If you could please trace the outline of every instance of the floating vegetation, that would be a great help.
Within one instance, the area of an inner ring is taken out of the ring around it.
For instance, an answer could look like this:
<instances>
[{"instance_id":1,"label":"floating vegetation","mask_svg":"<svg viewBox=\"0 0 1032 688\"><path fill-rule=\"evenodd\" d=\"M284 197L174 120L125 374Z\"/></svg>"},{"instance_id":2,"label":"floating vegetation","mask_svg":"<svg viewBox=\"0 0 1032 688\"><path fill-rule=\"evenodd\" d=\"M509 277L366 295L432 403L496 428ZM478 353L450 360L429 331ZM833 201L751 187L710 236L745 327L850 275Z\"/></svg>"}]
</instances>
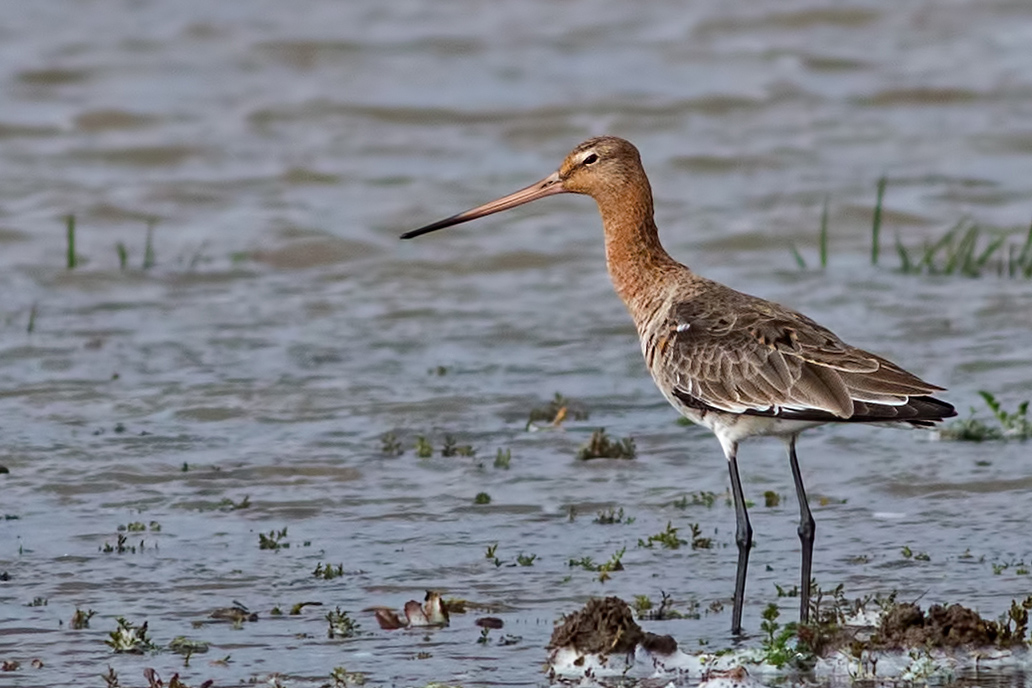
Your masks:
<instances>
[{"instance_id":1,"label":"floating vegetation","mask_svg":"<svg viewBox=\"0 0 1032 688\"><path fill-rule=\"evenodd\" d=\"M504 449L499 448L493 463L493 466L498 469L508 470L510 468L511 458L511 449Z\"/></svg>"},{"instance_id":2,"label":"floating vegetation","mask_svg":"<svg viewBox=\"0 0 1032 688\"><path fill-rule=\"evenodd\" d=\"M143 552L145 548L145 541L141 539L138 545L129 545L128 540L126 535L118 532L115 545L105 542L103 546L99 548L102 553L115 553L119 554Z\"/></svg>"},{"instance_id":3,"label":"floating vegetation","mask_svg":"<svg viewBox=\"0 0 1032 688\"><path fill-rule=\"evenodd\" d=\"M1030 573L1030 566L1022 560L1017 562L999 563L992 563L991 565L994 575L1000 575L1005 571L1014 566L1013 574L1028 576Z\"/></svg>"},{"instance_id":4,"label":"floating vegetation","mask_svg":"<svg viewBox=\"0 0 1032 688\"><path fill-rule=\"evenodd\" d=\"M310 606L321 606L324 604L322 602L312 601L304 601L293 604L289 613L292 616L296 616L300 615L305 607Z\"/></svg>"},{"instance_id":5,"label":"floating vegetation","mask_svg":"<svg viewBox=\"0 0 1032 688\"><path fill-rule=\"evenodd\" d=\"M990 425L974 417L976 410L972 408L970 418L952 422L940 430L940 437L947 440L980 442L984 441L1013 439L1024 440L1032 438L1032 420L1028 415L1030 401L1026 400L1020 403L1014 412L1007 412L993 394L985 391L978 392L991 411L996 421L997 425Z\"/></svg>"},{"instance_id":6,"label":"floating vegetation","mask_svg":"<svg viewBox=\"0 0 1032 688\"><path fill-rule=\"evenodd\" d=\"M166 685L162 680L155 669L147 667L143 672L144 676L148 683L148 688L166 688ZM191 688L180 679L178 673L174 673L170 678L168 683L167 688ZM119 685L117 677L109 666L109 675L103 677L108 683L108 688L112 688ZM212 688L215 680L209 679L200 684L198 688ZM115 684L110 682L109 676L115 677L114 678ZM189 656L187 656L187 666L188 664Z\"/></svg>"},{"instance_id":7,"label":"floating vegetation","mask_svg":"<svg viewBox=\"0 0 1032 688\"><path fill-rule=\"evenodd\" d=\"M85 628L89 628L89 622L96 612L91 609L84 611L77 607L76 608L72 616L70 622L70 627L76 630L80 630Z\"/></svg>"},{"instance_id":8,"label":"floating vegetation","mask_svg":"<svg viewBox=\"0 0 1032 688\"><path fill-rule=\"evenodd\" d=\"M161 532L161 525L156 521L150 521L149 525L142 522L131 522L126 525L120 525L117 527L117 531L122 532L144 532L149 529L152 532Z\"/></svg>"},{"instance_id":9,"label":"floating vegetation","mask_svg":"<svg viewBox=\"0 0 1032 688\"><path fill-rule=\"evenodd\" d=\"M592 522L603 525L622 524L630 524L636 521L634 517L625 516L624 510L621 506L618 510L611 509L598 511L597 516Z\"/></svg>"},{"instance_id":10,"label":"floating vegetation","mask_svg":"<svg viewBox=\"0 0 1032 688\"><path fill-rule=\"evenodd\" d=\"M342 563L335 566L328 564L318 563L313 573L313 577L329 580L344 576L344 571Z\"/></svg>"},{"instance_id":11,"label":"floating vegetation","mask_svg":"<svg viewBox=\"0 0 1032 688\"><path fill-rule=\"evenodd\" d=\"M635 595L633 604L632 606L637 615L640 617L646 612L653 609L653 603L648 595Z\"/></svg>"},{"instance_id":12,"label":"floating vegetation","mask_svg":"<svg viewBox=\"0 0 1032 688\"><path fill-rule=\"evenodd\" d=\"M381 453L387 456L394 457L402 455L404 451L401 443L393 432L388 432L381 435Z\"/></svg>"},{"instance_id":13,"label":"floating vegetation","mask_svg":"<svg viewBox=\"0 0 1032 688\"><path fill-rule=\"evenodd\" d=\"M557 392L553 400L544 406L533 408L530 412L526 426L528 430L542 425L557 427L569 418L576 420L585 420L589 419L589 413L585 407L578 402L568 399L561 394Z\"/></svg>"},{"instance_id":14,"label":"floating vegetation","mask_svg":"<svg viewBox=\"0 0 1032 688\"><path fill-rule=\"evenodd\" d=\"M517 563L519 566L523 566L527 567L532 566L538 555L533 554L527 555L520 553L517 557Z\"/></svg>"},{"instance_id":15,"label":"floating vegetation","mask_svg":"<svg viewBox=\"0 0 1032 688\"><path fill-rule=\"evenodd\" d=\"M600 428L594 431L588 443L579 450L577 456L578 460L589 460L598 458L633 459L637 456L633 439L629 437L621 439L613 440L607 435L604 428Z\"/></svg>"},{"instance_id":16,"label":"floating vegetation","mask_svg":"<svg viewBox=\"0 0 1032 688\"><path fill-rule=\"evenodd\" d=\"M282 541L287 535L287 527L285 527L279 531L273 530L267 534L263 533L258 533L259 543L259 549L264 550L272 550L277 551L281 549L285 549L290 547L290 543Z\"/></svg>"},{"instance_id":17,"label":"floating vegetation","mask_svg":"<svg viewBox=\"0 0 1032 688\"><path fill-rule=\"evenodd\" d=\"M621 560L626 550L626 546L613 554L608 561L598 566L597 570L599 574L597 578L599 582L604 582L610 578L610 574L615 571L620 571L624 570Z\"/></svg>"},{"instance_id":18,"label":"floating vegetation","mask_svg":"<svg viewBox=\"0 0 1032 688\"><path fill-rule=\"evenodd\" d=\"M486 505L491 503L491 498L489 494L485 492L479 492L474 498L474 505Z\"/></svg>"},{"instance_id":19,"label":"floating vegetation","mask_svg":"<svg viewBox=\"0 0 1032 688\"><path fill-rule=\"evenodd\" d=\"M917 561L930 561L930 556L926 553L922 552L914 553L909 546L903 546L901 549L901 554L904 559L910 559L912 558Z\"/></svg>"},{"instance_id":20,"label":"floating vegetation","mask_svg":"<svg viewBox=\"0 0 1032 688\"><path fill-rule=\"evenodd\" d=\"M178 636L168 643L168 649L174 653L184 655L188 664L191 654L202 654L209 651L209 647L208 643L201 641L189 639L184 636Z\"/></svg>"},{"instance_id":21,"label":"floating vegetation","mask_svg":"<svg viewBox=\"0 0 1032 688\"><path fill-rule=\"evenodd\" d=\"M245 495L238 503L229 498L223 498L218 505L218 509L225 512L249 508L251 505L249 495Z\"/></svg>"},{"instance_id":22,"label":"floating vegetation","mask_svg":"<svg viewBox=\"0 0 1032 688\"><path fill-rule=\"evenodd\" d=\"M432 444L423 436L418 436L416 439L415 452L417 457L422 458L428 458L432 457L434 452Z\"/></svg>"},{"instance_id":23,"label":"floating vegetation","mask_svg":"<svg viewBox=\"0 0 1032 688\"><path fill-rule=\"evenodd\" d=\"M329 688L348 688L348 686L360 686L366 684L366 675L360 672L348 672L343 666L338 666L333 669L329 676L333 681Z\"/></svg>"},{"instance_id":24,"label":"floating vegetation","mask_svg":"<svg viewBox=\"0 0 1032 688\"><path fill-rule=\"evenodd\" d=\"M597 572L599 582L604 582L609 579L612 572L624 570L621 560L626 550L626 546L613 554L607 562L600 564L596 564L591 557L587 556L577 559L571 558L568 562L569 568L582 568L588 571Z\"/></svg>"},{"instance_id":25,"label":"floating vegetation","mask_svg":"<svg viewBox=\"0 0 1032 688\"><path fill-rule=\"evenodd\" d=\"M688 541L681 539L677 535L679 529L672 526L672 522L668 522L665 530L657 534L648 536L646 540L638 539L638 547L651 548L658 544L665 549L677 549L684 544L688 544Z\"/></svg>"},{"instance_id":26,"label":"floating vegetation","mask_svg":"<svg viewBox=\"0 0 1032 688\"><path fill-rule=\"evenodd\" d=\"M247 607L238 601L234 601L233 606L229 607L217 608L210 613L209 618L221 621L227 621L237 625L241 625L245 622L256 622L259 618L257 612L250 612Z\"/></svg>"},{"instance_id":27,"label":"floating vegetation","mask_svg":"<svg viewBox=\"0 0 1032 688\"><path fill-rule=\"evenodd\" d=\"M444 438L441 454L444 457L460 456L467 457L471 457L475 456L476 450L470 445L458 445L456 440L453 436L446 434Z\"/></svg>"},{"instance_id":28,"label":"floating vegetation","mask_svg":"<svg viewBox=\"0 0 1032 688\"><path fill-rule=\"evenodd\" d=\"M766 507L771 508L779 506L781 501L781 496L777 493L771 490L769 490L764 492L764 499Z\"/></svg>"},{"instance_id":29,"label":"floating vegetation","mask_svg":"<svg viewBox=\"0 0 1032 688\"><path fill-rule=\"evenodd\" d=\"M711 538L701 537L701 527L696 523L690 523L689 526L692 536L691 543L691 547L693 550L702 549L708 549L712 548L712 542Z\"/></svg>"},{"instance_id":30,"label":"floating vegetation","mask_svg":"<svg viewBox=\"0 0 1032 688\"><path fill-rule=\"evenodd\" d=\"M686 614L674 609L672 597L663 591L660 591L661 601L659 606L655 607L651 599L646 595L635 595L633 607L637 615L641 619L655 621L687 618L694 619L702 618L698 611L699 604L697 600L693 599L689 601L689 610Z\"/></svg>"},{"instance_id":31,"label":"floating vegetation","mask_svg":"<svg viewBox=\"0 0 1032 688\"><path fill-rule=\"evenodd\" d=\"M359 624L350 617L346 612L341 610L339 606L332 611L328 612L325 617L329 624L328 635L329 639L340 638L349 638L354 637L360 633L359 628Z\"/></svg>"},{"instance_id":32,"label":"floating vegetation","mask_svg":"<svg viewBox=\"0 0 1032 688\"><path fill-rule=\"evenodd\" d=\"M117 628L109 634L109 639L104 642L117 653L143 654L144 652L158 650L156 646L147 635L148 623L146 622L139 626L134 625L123 617L119 616L116 620Z\"/></svg>"},{"instance_id":33,"label":"floating vegetation","mask_svg":"<svg viewBox=\"0 0 1032 688\"><path fill-rule=\"evenodd\" d=\"M716 493L709 491L701 491L695 493L687 494L676 500L669 505L679 509L685 509L689 506L703 506L710 509L715 503L718 496Z\"/></svg>"}]
</instances>

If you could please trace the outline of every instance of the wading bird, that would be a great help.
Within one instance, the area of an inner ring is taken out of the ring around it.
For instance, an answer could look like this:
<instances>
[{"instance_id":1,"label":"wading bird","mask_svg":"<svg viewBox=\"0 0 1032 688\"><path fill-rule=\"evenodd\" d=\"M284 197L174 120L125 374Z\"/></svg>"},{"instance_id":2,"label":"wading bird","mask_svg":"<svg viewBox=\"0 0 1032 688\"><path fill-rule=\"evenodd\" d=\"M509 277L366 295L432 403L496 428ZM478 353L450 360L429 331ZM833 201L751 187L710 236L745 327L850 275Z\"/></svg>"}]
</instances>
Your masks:
<instances>
[{"instance_id":1,"label":"wading bird","mask_svg":"<svg viewBox=\"0 0 1032 688\"><path fill-rule=\"evenodd\" d=\"M802 430L827 423L898 423L928 427L956 414L953 406L929 395L946 390L922 380L885 359L849 345L810 318L781 305L740 292L700 276L673 259L661 245L654 220L652 192L637 149L627 140L606 136L586 140L567 155L558 170L541 181L509 195L402 235L405 240L560 193L586 194L596 200L603 223L608 270L616 291L634 319L647 368L666 399L687 419L709 428L718 438L728 463L735 510L738 554L731 633L740 634L747 566L753 537L736 461L739 442L753 436L776 436L785 440L800 510L799 535L802 552L799 619L808 622L812 556L815 526L808 504L796 454L796 439Z\"/></svg>"}]
</instances>

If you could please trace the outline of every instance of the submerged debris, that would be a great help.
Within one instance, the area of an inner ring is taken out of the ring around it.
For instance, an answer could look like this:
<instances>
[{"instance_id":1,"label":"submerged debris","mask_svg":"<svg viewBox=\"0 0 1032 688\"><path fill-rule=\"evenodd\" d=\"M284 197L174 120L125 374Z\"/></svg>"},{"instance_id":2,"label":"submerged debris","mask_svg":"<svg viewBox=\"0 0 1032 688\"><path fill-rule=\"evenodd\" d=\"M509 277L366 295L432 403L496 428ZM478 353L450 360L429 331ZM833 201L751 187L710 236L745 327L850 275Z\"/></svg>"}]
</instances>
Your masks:
<instances>
[{"instance_id":1,"label":"submerged debris","mask_svg":"<svg viewBox=\"0 0 1032 688\"><path fill-rule=\"evenodd\" d=\"M230 607L218 608L212 611L209 618L221 621L228 621L235 624L240 624L244 622L256 622L258 619L258 614L250 611L243 604L234 601L234 606Z\"/></svg>"},{"instance_id":2,"label":"submerged debris","mask_svg":"<svg viewBox=\"0 0 1032 688\"><path fill-rule=\"evenodd\" d=\"M156 670L148 667L144 671L144 677L148 682L148 688L165 688L166 684L161 679ZM191 688L180 680L178 673L174 673L168 681L167 688ZM214 684L214 680L210 679L200 684L198 688L211 688ZM118 684L116 676L113 684L109 678L105 677L109 686ZM109 676L114 676L114 672L109 668Z\"/></svg>"},{"instance_id":3,"label":"submerged debris","mask_svg":"<svg viewBox=\"0 0 1032 688\"><path fill-rule=\"evenodd\" d=\"M427 591L423 604L415 600L410 600L405 604L403 612L405 618L404 622L395 611L387 607L373 607L367 608L362 611L373 611L376 619L381 628L387 630L393 630L401 628L426 627L437 627L448 626L450 622L448 607L443 601L439 593L435 591Z\"/></svg>"}]
</instances>

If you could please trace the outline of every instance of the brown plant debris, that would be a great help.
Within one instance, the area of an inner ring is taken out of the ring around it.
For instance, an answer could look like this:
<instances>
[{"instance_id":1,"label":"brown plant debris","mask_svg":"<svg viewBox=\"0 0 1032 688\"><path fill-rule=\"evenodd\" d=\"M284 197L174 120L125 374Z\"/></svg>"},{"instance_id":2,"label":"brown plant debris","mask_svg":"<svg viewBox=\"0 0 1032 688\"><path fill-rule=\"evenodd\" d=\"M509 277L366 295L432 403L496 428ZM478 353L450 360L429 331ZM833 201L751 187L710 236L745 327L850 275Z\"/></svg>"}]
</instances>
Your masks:
<instances>
[{"instance_id":1,"label":"brown plant debris","mask_svg":"<svg viewBox=\"0 0 1032 688\"><path fill-rule=\"evenodd\" d=\"M603 598L591 598L581 610L565 616L562 621L554 630L547 647L552 650L571 648L583 655L631 654L640 643L647 651L668 654L677 650L677 642L671 636L661 636L643 631L634 619L631 609L626 602L614 596Z\"/></svg>"},{"instance_id":2,"label":"brown plant debris","mask_svg":"<svg viewBox=\"0 0 1032 688\"><path fill-rule=\"evenodd\" d=\"M962 647L1006 647L1023 643L1025 630L1019 620L1018 628L1012 628L1010 624L983 619L977 612L957 604L931 606L926 613L913 603L900 603L891 608L882 618L878 631L871 642L885 649L924 647L957 648ZM1027 624L1027 608L1023 614Z\"/></svg>"}]
</instances>

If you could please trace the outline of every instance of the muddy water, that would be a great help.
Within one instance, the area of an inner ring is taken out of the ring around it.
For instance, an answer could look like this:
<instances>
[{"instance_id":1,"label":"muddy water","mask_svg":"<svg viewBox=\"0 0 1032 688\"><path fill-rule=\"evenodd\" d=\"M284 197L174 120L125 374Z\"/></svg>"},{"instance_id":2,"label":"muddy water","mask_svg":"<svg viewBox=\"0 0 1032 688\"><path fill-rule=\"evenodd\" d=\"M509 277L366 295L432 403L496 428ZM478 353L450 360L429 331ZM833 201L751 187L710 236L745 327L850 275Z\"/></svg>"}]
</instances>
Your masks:
<instances>
[{"instance_id":1,"label":"muddy water","mask_svg":"<svg viewBox=\"0 0 1032 688\"><path fill-rule=\"evenodd\" d=\"M0 433L0 575L0 659L22 662L5 686L96 685L110 665L127 685L142 685L144 667L227 686L280 673L283 684L318 685L339 665L378 683L541 684L543 648L557 616L596 594L671 596L699 618L651 624L691 648L727 646L734 559L733 513L721 496L709 507L684 496L728 489L717 441L700 428L682 428L645 374L632 327L604 274L598 218L590 200L566 197L411 243L398 243L397 233L520 187L550 172L570 146L591 135L613 132L638 143L654 183L659 223L669 250L708 276L800 308L848 338L948 387L957 408L984 407L976 391L991 390L1010 408L1032 394L1032 284L1026 281L901 275L890 245L875 268L866 257L875 180L889 176L884 232L916 247L966 215L990 227L1017 230L1032 218L1032 14L1023 2L791 4L571 2L555 3L112 2L9 3L0 17ZM965 603L993 617L1030 591L1032 480L1028 445L939 443L919 432L831 427L808 434L799 447L818 522L815 577L857 595L898 591L902 597ZM778 442L755 442L741 456L756 535L745 618L752 634L777 585L796 584L798 556L790 473ZM433 632L380 631L367 607L420 599L427 587L493 606L507 626L482 645L472 612ZM114 655L104 643L118 616L148 625L157 644L181 635L212 644L185 667L177 654ZM558 391L583 402L592 415L559 431L525 432L526 415ZM635 461L577 462L575 452L597 426L638 443ZM813 266L821 203L830 198L831 262L828 270L798 270L788 248L794 242ZM685 537L692 523L714 541L711 549L637 547L670 522ZM362 635L349 641L327 638L325 613L339 605L361 624ZM567 563L583 556L602 563L624 547L623 569L606 582ZM206 622L209 613L238 600L260 616L242 627ZM77 217L77 270L65 270L64 214ZM446 435L476 448L476 458L439 456ZM136 522L161 528L126 534L135 552L117 553L118 528ZM288 548L260 550L258 534L286 528ZM596 512L621 507L631 523L597 525ZM311 575L318 564L341 564L346 575L327 582ZM96 611L88 629L68 628L75 607ZM142 270L147 223L154 222L153 268ZM419 460L413 449L419 435L434 443L436 456ZM405 453L386 457L380 436L396 435ZM512 450L508 470L493 465L497 449ZM768 489L785 497L776 508L763 504ZM1022 676L989 676L981 680L1022 684ZM484 556L494 542L500 567Z\"/></svg>"}]
</instances>

